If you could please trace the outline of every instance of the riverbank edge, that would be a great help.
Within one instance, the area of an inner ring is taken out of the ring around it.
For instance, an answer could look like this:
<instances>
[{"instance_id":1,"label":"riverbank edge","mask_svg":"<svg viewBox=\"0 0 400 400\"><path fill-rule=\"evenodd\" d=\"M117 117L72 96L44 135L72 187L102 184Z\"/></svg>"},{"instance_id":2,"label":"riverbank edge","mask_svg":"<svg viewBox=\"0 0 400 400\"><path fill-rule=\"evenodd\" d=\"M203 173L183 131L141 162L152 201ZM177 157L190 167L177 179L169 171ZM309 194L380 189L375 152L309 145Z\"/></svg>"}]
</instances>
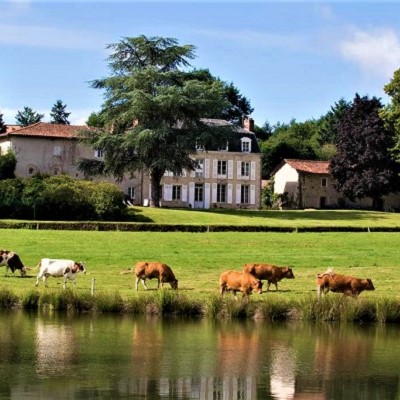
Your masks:
<instances>
[{"instance_id":1,"label":"riverbank edge","mask_svg":"<svg viewBox=\"0 0 400 400\"><path fill-rule=\"evenodd\" d=\"M268 321L291 321L300 320L316 322L324 321L328 322L381 323L400 323L400 301L396 299L382 298L375 300L359 298L355 299L340 295L329 294L321 298L314 296L300 296L295 300L268 299L258 300L246 300L239 297L237 301L231 296L222 297L214 294L206 301L199 299L190 299L185 295L172 290L160 290L155 293L144 293L140 296L123 299L119 293L98 294L78 293L70 289L59 291L50 291L41 292L34 290L22 294L18 294L4 287L0 291L0 309L7 310L17 309L30 310L50 310L58 312L87 313L105 313L143 315L171 316L184 318L193 317L220 319L260 319Z\"/></svg>"},{"instance_id":2,"label":"riverbank edge","mask_svg":"<svg viewBox=\"0 0 400 400\"><path fill-rule=\"evenodd\" d=\"M86 231L111 231L134 232L190 232L194 233L215 232L266 232L289 233L300 233L343 232L400 232L400 226L374 226L370 227L354 226L342 226L338 225L334 226L290 226L246 225L212 225L190 224L169 224L122 222L68 222L26 221L8 222L0 221L0 229L17 229L40 230L63 230Z\"/></svg>"}]
</instances>

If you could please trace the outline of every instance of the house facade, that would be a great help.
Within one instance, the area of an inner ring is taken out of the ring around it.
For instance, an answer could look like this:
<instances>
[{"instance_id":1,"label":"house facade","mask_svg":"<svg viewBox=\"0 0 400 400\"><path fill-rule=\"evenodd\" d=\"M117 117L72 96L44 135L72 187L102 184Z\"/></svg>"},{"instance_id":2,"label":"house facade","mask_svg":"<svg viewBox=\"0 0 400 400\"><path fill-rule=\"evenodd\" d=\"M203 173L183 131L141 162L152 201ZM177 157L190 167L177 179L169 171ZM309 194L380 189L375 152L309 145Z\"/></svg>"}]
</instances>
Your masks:
<instances>
[{"instance_id":1,"label":"house facade","mask_svg":"<svg viewBox=\"0 0 400 400\"><path fill-rule=\"evenodd\" d=\"M372 198L367 198L359 199L354 202L344 197L336 191L333 185L334 181L329 169L330 161L317 161L303 160L285 159L276 167L272 174L274 178L274 192L281 195L281 204L282 208L291 209L296 209L315 208L319 209L328 208L372 208ZM384 209L400 209L400 196L397 194L392 194L383 197Z\"/></svg>"},{"instance_id":2,"label":"house facade","mask_svg":"<svg viewBox=\"0 0 400 400\"><path fill-rule=\"evenodd\" d=\"M167 170L162 180L162 205L169 207L183 207L205 209L213 207L230 208L259 208L261 200L261 153L252 128L252 120L247 119L243 128L236 128L226 146L222 149L214 151L204 151L200 146L193 156L197 168L193 171L183 171L178 176ZM104 156L102 149L94 150L78 141L78 133L87 126L60 125L40 122L29 126L11 131L0 135L0 151L3 153L11 149L17 157L16 176L29 177L39 173L50 175L66 174L78 179L84 179L83 173L78 170L77 164L80 159L85 158L101 160ZM151 189L149 175L137 172L118 182L111 178L101 180L115 183L124 193L133 205L150 205ZM204 123L220 126L230 125L227 121L211 119Z\"/></svg>"}]
</instances>

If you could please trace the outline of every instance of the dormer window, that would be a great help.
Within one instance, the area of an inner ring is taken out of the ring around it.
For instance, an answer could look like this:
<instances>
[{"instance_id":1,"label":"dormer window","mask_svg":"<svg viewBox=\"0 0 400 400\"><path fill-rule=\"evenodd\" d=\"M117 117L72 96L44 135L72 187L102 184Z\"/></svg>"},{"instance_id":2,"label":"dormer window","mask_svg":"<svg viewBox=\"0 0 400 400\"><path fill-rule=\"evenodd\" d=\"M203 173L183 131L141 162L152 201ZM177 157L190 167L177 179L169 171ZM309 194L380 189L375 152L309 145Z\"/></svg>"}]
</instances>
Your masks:
<instances>
[{"instance_id":1,"label":"dormer window","mask_svg":"<svg viewBox=\"0 0 400 400\"><path fill-rule=\"evenodd\" d=\"M241 151L243 152L250 153L251 151L251 139L250 139L246 137L241 139Z\"/></svg>"},{"instance_id":2,"label":"dormer window","mask_svg":"<svg viewBox=\"0 0 400 400\"><path fill-rule=\"evenodd\" d=\"M227 141L225 146L222 146L218 148L218 151L228 151L229 149L229 145Z\"/></svg>"},{"instance_id":3,"label":"dormer window","mask_svg":"<svg viewBox=\"0 0 400 400\"><path fill-rule=\"evenodd\" d=\"M201 144L196 143L196 147L195 145L196 151L205 151L205 146Z\"/></svg>"}]
</instances>

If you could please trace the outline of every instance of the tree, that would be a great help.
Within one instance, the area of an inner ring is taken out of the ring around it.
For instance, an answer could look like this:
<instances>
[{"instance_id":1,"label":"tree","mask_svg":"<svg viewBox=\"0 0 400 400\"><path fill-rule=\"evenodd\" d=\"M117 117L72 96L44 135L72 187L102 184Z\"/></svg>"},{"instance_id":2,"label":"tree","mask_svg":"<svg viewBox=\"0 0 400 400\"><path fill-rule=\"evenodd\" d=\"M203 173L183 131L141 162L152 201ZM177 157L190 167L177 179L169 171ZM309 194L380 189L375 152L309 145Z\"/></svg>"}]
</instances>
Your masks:
<instances>
[{"instance_id":1,"label":"tree","mask_svg":"<svg viewBox=\"0 0 400 400\"><path fill-rule=\"evenodd\" d=\"M31 125L41 121L44 117L44 114L40 114L34 111L29 107L24 107L23 111L18 111L18 112L15 118L17 123L18 124L24 127L25 126Z\"/></svg>"},{"instance_id":2,"label":"tree","mask_svg":"<svg viewBox=\"0 0 400 400\"><path fill-rule=\"evenodd\" d=\"M68 118L71 113L67 113L65 110L67 106L68 105L63 105L63 104L62 100L57 100L55 104L53 106L51 110L50 117L51 115L51 121L49 121L53 124L60 124L69 125L70 123L68 120Z\"/></svg>"},{"instance_id":3,"label":"tree","mask_svg":"<svg viewBox=\"0 0 400 400\"><path fill-rule=\"evenodd\" d=\"M86 124L90 127L104 128L104 122L101 117L100 113L92 112L89 116L87 122L86 120Z\"/></svg>"},{"instance_id":4,"label":"tree","mask_svg":"<svg viewBox=\"0 0 400 400\"><path fill-rule=\"evenodd\" d=\"M16 163L17 161L14 153L10 151L8 151L8 152L2 155L0 155L0 180L7 179L11 179L15 177L14 172L16 167Z\"/></svg>"},{"instance_id":5,"label":"tree","mask_svg":"<svg viewBox=\"0 0 400 400\"><path fill-rule=\"evenodd\" d=\"M384 90L387 95L391 97L391 103L381 110L381 115L388 129L392 129L395 133L395 144L392 150L394 156L397 161L400 161L400 68L394 72L392 80L384 86Z\"/></svg>"},{"instance_id":6,"label":"tree","mask_svg":"<svg viewBox=\"0 0 400 400\"><path fill-rule=\"evenodd\" d=\"M105 90L105 102L100 113L103 126L82 132L82 140L93 147L104 151L104 161L88 160L80 160L79 167L87 176L102 175L111 175L121 180L125 174L141 170L149 174L151 182L151 205L158 208L160 201L160 181L166 170L179 173L184 169L194 169L194 162L190 156L196 152L196 143L210 149L226 144L228 130L215 128L203 122L202 117L221 113L227 106L224 96L224 87L218 80L206 81L195 79L182 67L189 67L189 60L195 58L195 48L191 45L179 46L177 40L172 38L148 37L143 35L135 38L125 38L119 42L108 46L113 52L109 58L111 76L90 82L93 88Z\"/></svg>"},{"instance_id":7,"label":"tree","mask_svg":"<svg viewBox=\"0 0 400 400\"><path fill-rule=\"evenodd\" d=\"M6 124L5 124L3 119L3 115L0 111L0 134L3 133L5 133L7 129L6 128Z\"/></svg>"},{"instance_id":8,"label":"tree","mask_svg":"<svg viewBox=\"0 0 400 400\"><path fill-rule=\"evenodd\" d=\"M382 205L381 197L397 189L399 168L391 156L390 151L394 143L394 136L393 131L384 126L384 122L380 116L382 105L379 99L374 96L371 100L366 96L360 97L357 93L352 104L342 117L338 125L336 146L338 151L333 158L330 167L332 175L335 180L335 188L346 197L352 200L368 197L373 198L373 207L378 210Z\"/></svg>"}]
</instances>

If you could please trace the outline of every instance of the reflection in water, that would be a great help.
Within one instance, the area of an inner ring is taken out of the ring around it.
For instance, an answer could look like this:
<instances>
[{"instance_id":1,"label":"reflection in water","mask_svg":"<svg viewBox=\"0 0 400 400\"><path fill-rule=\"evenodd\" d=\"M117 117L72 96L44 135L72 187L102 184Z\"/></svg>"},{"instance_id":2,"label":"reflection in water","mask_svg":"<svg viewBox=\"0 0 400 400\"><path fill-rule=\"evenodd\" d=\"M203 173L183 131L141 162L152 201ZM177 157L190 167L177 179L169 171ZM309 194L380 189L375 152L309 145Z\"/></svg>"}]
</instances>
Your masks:
<instances>
[{"instance_id":1,"label":"reflection in water","mask_svg":"<svg viewBox=\"0 0 400 400\"><path fill-rule=\"evenodd\" d=\"M0 314L1 329L0 335L0 399L42 398L61 399L121 399L125 398L222 400L271 399L399 399L400 348L400 328L387 326L364 326L292 324L271 324L264 321L224 322L168 320L122 316L70 316L52 313L27 314L22 312Z\"/></svg>"}]
</instances>

